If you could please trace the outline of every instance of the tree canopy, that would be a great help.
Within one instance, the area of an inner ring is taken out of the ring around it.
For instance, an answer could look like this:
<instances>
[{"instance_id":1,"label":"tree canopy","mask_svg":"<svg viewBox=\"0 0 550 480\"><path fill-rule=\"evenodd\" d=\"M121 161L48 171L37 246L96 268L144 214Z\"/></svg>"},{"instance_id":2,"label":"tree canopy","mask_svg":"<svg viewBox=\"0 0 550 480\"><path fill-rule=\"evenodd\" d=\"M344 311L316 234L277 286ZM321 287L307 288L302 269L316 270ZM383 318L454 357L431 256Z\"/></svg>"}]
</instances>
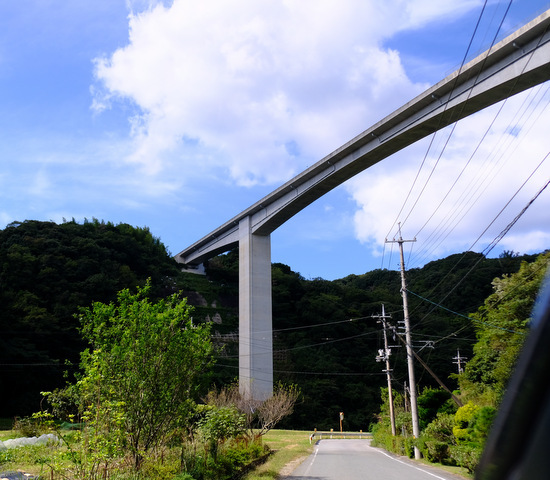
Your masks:
<instances>
[{"instance_id":1,"label":"tree canopy","mask_svg":"<svg viewBox=\"0 0 550 480\"><path fill-rule=\"evenodd\" d=\"M175 279L179 273L177 265L167 252L165 247L148 229L102 222L94 219L80 224L74 221L62 223L32 221L14 222L0 232L0 365L0 391L10 393L0 397L0 411L7 416L27 414L38 409L41 390L49 390L63 383L63 373L68 367L74 371L79 360L79 353L84 345L77 330L78 324L74 317L80 306L88 306L94 301L109 302L115 299L119 290L146 284L147 278L151 278L151 293L157 298L173 292ZM65 361L73 362L73 368L66 366Z\"/></svg>"},{"instance_id":2,"label":"tree canopy","mask_svg":"<svg viewBox=\"0 0 550 480\"><path fill-rule=\"evenodd\" d=\"M118 291L145 285L147 278L151 278L151 295L158 300L178 291L194 306L194 322L212 321L212 340L221 349L212 381L219 387L232 383L238 375L238 253L233 251L209 260L205 276L181 272L162 243L146 229L91 220L80 224L73 221L62 223L27 221L10 225L0 233L0 359L4 366L0 374L0 389L12 392L0 399L0 407L5 415L26 414L38 409L41 390L50 390L63 384L63 370L77 370L80 351L85 347L74 314L95 302L109 303L116 300ZM366 430L375 419L380 403L380 388L387 383L381 366L374 358L383 344L382 329L373 316L380 315L382 303L398 331L403 319L399 272L380 269L336 280L306 279L286 265L276 262L272 267L273 297L274 381L299 385L302 396L284 425L294 428L330 428L338 426L338 412L345 411L345 428ZM517 272L522 262L532 262L536 256L507 253L498 258L489 259L478 253L464 252L407 271L411 325L414 344L423 361L452 389L458 388L457 379L448 377L458 371L453 359L459 349L462 356L472 359L477 338L476 322L469 318L492 292L492 279ZM392 346L391 365L395 389L402 394L407 377L406 356L398 341L390 338ZM420 388L439 386L417 362L416 373ZM74 366L64 366L68 359Z\"/></svg>"},{"instance_id":3,"label":"tree canopy","mask_svg":"<svg viewBox=\"0 0 550 480\"><path fill-rule=\"evenodd\" d=\"M488 402L495 405L503 395L520 351L528 332L528 328L532 317L533 307L550 263L550 253L539 256L534 262L522 262L519 272L493 279L493 292L485 301L478 311L471 315L476 329L477 342L473 349L474 355L467 365L460 383L463 392L483 404Z\"/></svg>"},{"instance_id":4,"label":"tree canopy","mask_svg":"<svg viewBox=\"0 0 550 480\"><path fill-rule=\"evenodd\" d=\"M105 428L112 430L118 427L120 435L120 444L133 455L135 467L139 468L144 455L159 444L179 424L190 417L201 383L201 378L212 364L212 345L210 341L210 329L208 325L194 325L190 317L187 302L174 294L153 304L146 298L152 288L148 285L133 294L127 289L120 291L116 303L94 302L92 306L83 310L80 316L83 337L90 343L90 348L83 352L81 364L82 374L76 386L81 411L85 418L94 425L96 433Z\"/></svg>"}]
</instances>

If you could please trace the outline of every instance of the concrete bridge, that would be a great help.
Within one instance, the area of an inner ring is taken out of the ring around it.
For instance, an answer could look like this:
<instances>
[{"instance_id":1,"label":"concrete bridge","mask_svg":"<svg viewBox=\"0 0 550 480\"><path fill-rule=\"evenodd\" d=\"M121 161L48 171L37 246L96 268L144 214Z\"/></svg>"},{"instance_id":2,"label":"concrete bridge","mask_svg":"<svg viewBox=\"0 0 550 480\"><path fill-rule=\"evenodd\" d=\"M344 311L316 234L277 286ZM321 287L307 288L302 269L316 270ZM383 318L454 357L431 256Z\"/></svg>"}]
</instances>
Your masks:
<instances>
[{"instance_id":1,"label":"concrete bridge","mask_svg":"<svg viewBox=\"0 0 550 480\"><path fill-rule=\"evenodd\" d=\"M239 246L239 380L241 393L257 399L264 399L271 395L273 384L271 270L271 253L270 234L287 220L332 189L385 158L423 138L457 121L511 96L550 79L550 9L537 18L459 69L350 141L175 256L178 262L191 266L201 264L207 259Z\"/></svg>"}]
</instances>

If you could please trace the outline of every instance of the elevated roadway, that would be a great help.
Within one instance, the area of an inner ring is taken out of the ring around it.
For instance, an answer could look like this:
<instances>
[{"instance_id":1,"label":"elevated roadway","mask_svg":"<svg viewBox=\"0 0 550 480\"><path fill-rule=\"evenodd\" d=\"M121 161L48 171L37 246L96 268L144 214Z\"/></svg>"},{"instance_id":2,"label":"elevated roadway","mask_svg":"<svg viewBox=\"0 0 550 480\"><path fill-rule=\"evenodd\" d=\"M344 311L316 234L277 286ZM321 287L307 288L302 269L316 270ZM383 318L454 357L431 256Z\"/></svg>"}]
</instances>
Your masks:
<instances>
[{"instance_id":1,"label":"elevated roadway","mask_svg":"<svg viewBox=\"0 0 550 480\"><path fill-rule=\"evenodd\" d=\"M271 332L271 260L270 233L314 201L352 177L409 145L455 122L498 102L550 79L550 14L549 10L430 88L236 216L176 255L176 261L189 266L197 265L214 256L239 246L239 371L241 391L257 398L268 397L272 390L272 343Z\"/></svg>"}]
</instances>

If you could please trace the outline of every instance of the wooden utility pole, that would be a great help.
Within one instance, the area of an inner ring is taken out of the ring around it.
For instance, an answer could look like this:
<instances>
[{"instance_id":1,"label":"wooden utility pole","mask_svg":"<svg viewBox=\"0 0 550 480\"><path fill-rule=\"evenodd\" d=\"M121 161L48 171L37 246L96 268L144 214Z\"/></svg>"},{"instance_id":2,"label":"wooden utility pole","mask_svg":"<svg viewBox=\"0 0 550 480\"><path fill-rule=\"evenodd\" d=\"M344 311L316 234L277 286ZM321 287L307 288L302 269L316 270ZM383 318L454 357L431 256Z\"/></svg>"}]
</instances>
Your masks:
<instances>
[{"instance_id":1,"label":"wooden utility pole","mask_svg":"<svg viewBox=\"0 0 550 480\"><path fill-rule=\"evenodd\" d=\"M394 436L396 435L396 431L394 410L392 389L391 380L391 372L389 359L391 354L391 350L389 349L386 330L387 330L387 324L386 319L391 317L385 315L385 309L383 304L382 306L382 315L374 318L379 318L383 326L384 346L384 350L379 350L379 354L376 358L377 361L385 361L386 368L384 370L387 376L388 393L389 399L390 418L392 434Z\"/></svg>"},{"instance_id":2,"label":"wooden utility pole","mask_svg":"<svg viewBox=\"0 0 550 480\"><path fill-rule=\"evenodd\" d=\"M406 348L407 353L408 371L410 390L410 397L412 424L413 434L414 438L419 438L420 433L419 428L418 411L417 404L416 385L414 367L414 352L413 352L408 308L407 287L406 288L405 267L403 249L403 242L415 242L417 239L409 240L403 240L401 234L401 229L399 223L399 239L391 241L386 240L387 243L398 243L400 252L401 267L401 291L403 302ZM414 450L416 459L420 459L421 455L420 450L415 445Z\"/></svg>"}]
</instances>

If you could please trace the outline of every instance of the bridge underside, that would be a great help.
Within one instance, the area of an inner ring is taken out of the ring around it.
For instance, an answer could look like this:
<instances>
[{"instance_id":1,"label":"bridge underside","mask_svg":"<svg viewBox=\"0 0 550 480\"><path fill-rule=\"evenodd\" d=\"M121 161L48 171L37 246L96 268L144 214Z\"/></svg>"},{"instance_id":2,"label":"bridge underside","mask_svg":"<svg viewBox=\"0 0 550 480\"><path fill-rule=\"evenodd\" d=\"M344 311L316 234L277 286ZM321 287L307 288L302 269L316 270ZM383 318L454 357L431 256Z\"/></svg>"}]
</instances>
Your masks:
<instances>
[{"instance_id":1,"label":"bridge underside","mask_svg":"<svg viewBox=\"0 0 550 480\"><path fill-rule=\"evenodd\" d=\"M390 115L276 190L176 256L177 261L184 264L196 265L211 257L239 246L239 373L241 392L256 399L263 399L271 395L273 380L272 350L271 271L270 234L287 220L326 193L367 168L422 138L486 107L550 79L550 10L539 17Z\"/></svg>"}]
</instances>

